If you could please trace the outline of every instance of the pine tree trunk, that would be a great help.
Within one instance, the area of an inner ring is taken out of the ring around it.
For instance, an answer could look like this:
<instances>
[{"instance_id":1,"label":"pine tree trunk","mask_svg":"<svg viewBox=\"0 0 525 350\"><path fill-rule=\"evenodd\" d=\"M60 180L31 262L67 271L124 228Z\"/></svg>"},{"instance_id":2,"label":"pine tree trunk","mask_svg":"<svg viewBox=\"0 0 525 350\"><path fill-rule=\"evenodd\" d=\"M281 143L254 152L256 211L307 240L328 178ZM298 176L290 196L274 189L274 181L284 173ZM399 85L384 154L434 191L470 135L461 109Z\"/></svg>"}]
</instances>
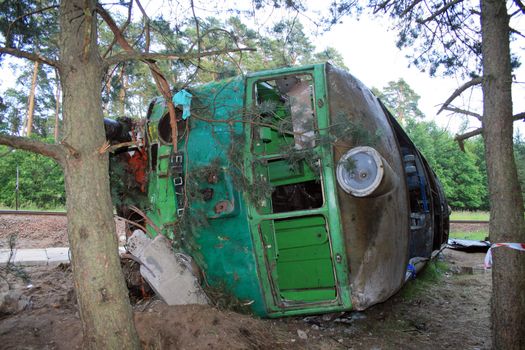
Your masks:
<instances>
[{"instance_id":1,"label":"pine tree trunk","mask_svg":"<svg viewBox=\"0 0 525 350\"><path fill-rule=\"evenodd\" d=\"M133 323L133 316L120 264L109 186L107 153L98 151L105 141L100 91L102 80L101 61L96 41L97 31L96 24L95 0L63 0L61 4L60 20L61 30L60 45L61 81L63 92L64 144L70 151L64 163L68 218L68 235L70 244L75 288L77 295L82 323L85 347L91 349L140 349L140 344Z\"/></svg>"},{"instance_id":2,"label":"pine tree trunk","mask_svg":"<svg viewBox=\"0 0 525 350\"><path fill-rule=\"evenodd\" d=\"M55 102L55 112L54 133L54 137L55 143L58 143L59 133L59 124L60 104L60 100L61 92L59 79L59 75L58 71L55 70L56 75L57 79L56 89Z\"/></svg>"},{"instance_id":3,"label":"pine tree trunk","mask_svg":"<svg viewBox=\"0 0 525 350\"><path fill-rule=\"evenodd\" d=\"M125 106L127 87L128 83L127 82L127 75L125 74L126 64L123 64L122 67L120 77L121 85L119 93L119 116L124 116L125 114Z\"/></svg>"},{"instance_id":4,"label":"pine tree trunk","mask_svg":"<svg viewBox=\"0 0 525 350\"><path fill-rule=\"evenodd\" d=\"M484 112L483 123L487 170L489 185L491 211L490 228L490 239L491 243L510 242L525 243L523 203L513 152L513 128L511 86L512 81L511 74L509 39L509 18L506 7L506 2L502 0L481 0L482 15L483 95ZM492 273L493 281L492 310L491 309L493 342L493 349L525 349L525 253L505 248L498 248L493 251L494 260Z\"/></svg>"},{"instance_id":5,"label":"pine tree trunk","mask_svg":"<svg viewBox=\"0 0 525 350\"><path fill-rule=\"evenodd\" d=\"M39 67L39 62L35 60L30 92L28 100L28 112L26 122L26 131L25 135L30 138L32 131L33 120L34 110L34 105L36 89L37 76Z\"/></svg>"}]
</instances>

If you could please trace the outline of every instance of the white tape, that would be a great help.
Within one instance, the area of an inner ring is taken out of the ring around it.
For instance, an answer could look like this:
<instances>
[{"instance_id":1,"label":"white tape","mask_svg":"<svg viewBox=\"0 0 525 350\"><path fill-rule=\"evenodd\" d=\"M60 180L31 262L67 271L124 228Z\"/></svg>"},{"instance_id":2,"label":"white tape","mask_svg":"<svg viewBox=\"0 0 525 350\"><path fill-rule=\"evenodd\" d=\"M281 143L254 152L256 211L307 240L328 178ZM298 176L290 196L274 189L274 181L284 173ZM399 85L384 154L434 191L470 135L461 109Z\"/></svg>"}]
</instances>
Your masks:
<instances>
[{"instance_id":1,"label":"white tape","mask_svg":"<svg viewBox=\"0 0 525 350\"><path fill-rule=\"evenodd\" d=\"M505 247L521 251L525 251L525 244L521 243L494 243L496 244L492 244L487 253L484 260L484 266L486 270L492 266L492 254L491 250L494 248L501 247Z\"/></svg>"}]
</instances>

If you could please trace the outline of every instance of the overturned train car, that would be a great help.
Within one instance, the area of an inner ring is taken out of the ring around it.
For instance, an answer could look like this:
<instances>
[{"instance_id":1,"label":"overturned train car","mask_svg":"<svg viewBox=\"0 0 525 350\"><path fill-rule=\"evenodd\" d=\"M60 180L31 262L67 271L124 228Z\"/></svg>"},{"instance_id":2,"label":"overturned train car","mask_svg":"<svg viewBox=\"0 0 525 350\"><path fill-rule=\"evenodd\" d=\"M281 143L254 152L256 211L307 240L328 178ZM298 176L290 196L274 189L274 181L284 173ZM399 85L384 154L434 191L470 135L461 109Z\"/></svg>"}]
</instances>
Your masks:
<instances>
[{"instance_id":1,"label":"overturned train car","mask_svg":"<svg viewBox=\"0 0 525 350\"><path fill-rule=\"evenodd\" d=\"M274 317L355 309L361 310L387 299L401 288L407 277L407 268L412 262L429 258L448 239L449 211L441 185L423 157L393 117L363 84L351 75L328 64L265 71L199 86L177 94L177 140L174 145L166 104L160 97L151 102L143 130L142 146L115 156L125 168L127 186L120 196L134 198L144 215L136 215L122 199L119 212L146 229L151 236L162 234L173 240L174 249L187 253L202 271L206 285L232 295L260 316ZM130 125L128 121L107 125L107 136L115 142L125 141L129 132L120 128Z\"/></svg>"}]
</instances>

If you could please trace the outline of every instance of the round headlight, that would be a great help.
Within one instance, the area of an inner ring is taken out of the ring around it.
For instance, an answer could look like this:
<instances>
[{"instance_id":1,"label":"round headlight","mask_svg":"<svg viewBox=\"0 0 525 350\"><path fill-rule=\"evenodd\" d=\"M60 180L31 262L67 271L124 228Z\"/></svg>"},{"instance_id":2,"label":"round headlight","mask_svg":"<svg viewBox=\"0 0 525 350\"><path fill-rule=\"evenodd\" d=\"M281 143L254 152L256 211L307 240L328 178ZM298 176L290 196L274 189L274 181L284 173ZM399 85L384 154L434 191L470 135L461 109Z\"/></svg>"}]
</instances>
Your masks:
<instances>
[{"instance_id":1,"label":"round headlight","mask_svg":"<svg viewBox=\"0 0 525 350\"><path fill-rule=\"evenodd\" d=\"M346 152L339 160L336 171L337 181L344 191L356 197L365 197L371 195L380 185L384 175L384 169L383 160L379 153L373 148L365 146L361 146L352 149Z\"/></svg>"}]
</instances>

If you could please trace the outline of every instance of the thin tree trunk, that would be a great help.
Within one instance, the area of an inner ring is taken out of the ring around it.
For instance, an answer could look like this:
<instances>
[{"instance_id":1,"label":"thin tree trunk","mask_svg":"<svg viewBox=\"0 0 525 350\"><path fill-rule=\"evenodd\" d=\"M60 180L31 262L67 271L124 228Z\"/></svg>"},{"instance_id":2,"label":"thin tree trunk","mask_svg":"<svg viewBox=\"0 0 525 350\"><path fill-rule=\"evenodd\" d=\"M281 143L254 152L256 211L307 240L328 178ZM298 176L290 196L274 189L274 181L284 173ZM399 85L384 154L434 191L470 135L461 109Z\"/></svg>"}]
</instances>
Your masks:
<instances>
[{"instance_id":1,"label":"thin tree trunk","mask_svg":"<svg viewBox=\"0 0 525 350\"><path fill-rule=\"evenodd\" d=\"M125 105L127 86L127 76L125 73L126 64L124 63L122 66L121 72L120 76L121 86L119 93L119 115L122 116L125 114Z\"/></svg>"},{"instance_id":2,"label":"thin tree trunk","mask_svg":"<svg viewBox=\"0 0 525 350\"><path fill-rule=\"evenodd\" d=\"M491 210L490 227L490 239L491 243L510 242L525 243L524 209L513 152L513 122L511 88L511 73L509 39L509 17L507 13L506 2L502 0L481 0L482 15L481 20L482 27L483 83L483 135L485 143L485 153L489 186ZM491 308L493 349L525 349L525 253L505 248L496 248L494 252L494 260L492 273L493 283L493 291Z\"/></svg>"},{"instance_id":3,"label":"thin tree trunk","mask_svg":"<svg viewBox=\"0 0 525 350\"><path fill-rule=\"evenodd\" d=\"M60 16L61 33L60 42L61 69L60 74L63 96L64 143L70 151L64 162L68 219L68 234L71 250L74 281L82 322L85 347L91 349L140 349L140 343L134 327L132 311L128 297L128 293L120 265L109 187L108 166L108 154L99 151L105 141L100 90L103 76L101 60L96 42L97 38L95 0L62 0Z\"/></svg>"},{"instance_id":4,"label":"thin tree trunk","mask_svg":"<svg viewBox=\"0 0 525 350\"><path fill-rule=\"evenodd\" d=\"M26 131L25 135L30 138L32 131L33 120L34 110L34 106L36 87L37 78L39 66L40 62L36 61L34 63L34 68L32 78L31 88L28 100L28 112L26 122Z\"/></svg>"},{"instance_id":5,"label":"thin tree trunk","mask_svg":"<svg viewBox=\"0 0 525 350\"><path fill-rule=\"evenodd\" d=\"M60 104L61 91L60 86L59 75L58 71L55 71L57 79L56 91L55 98L56 105L55 106L55 114L54 133L54 137L55 143L58 143L59 131L59 124Z\"/></svg>"}]
</instances>

